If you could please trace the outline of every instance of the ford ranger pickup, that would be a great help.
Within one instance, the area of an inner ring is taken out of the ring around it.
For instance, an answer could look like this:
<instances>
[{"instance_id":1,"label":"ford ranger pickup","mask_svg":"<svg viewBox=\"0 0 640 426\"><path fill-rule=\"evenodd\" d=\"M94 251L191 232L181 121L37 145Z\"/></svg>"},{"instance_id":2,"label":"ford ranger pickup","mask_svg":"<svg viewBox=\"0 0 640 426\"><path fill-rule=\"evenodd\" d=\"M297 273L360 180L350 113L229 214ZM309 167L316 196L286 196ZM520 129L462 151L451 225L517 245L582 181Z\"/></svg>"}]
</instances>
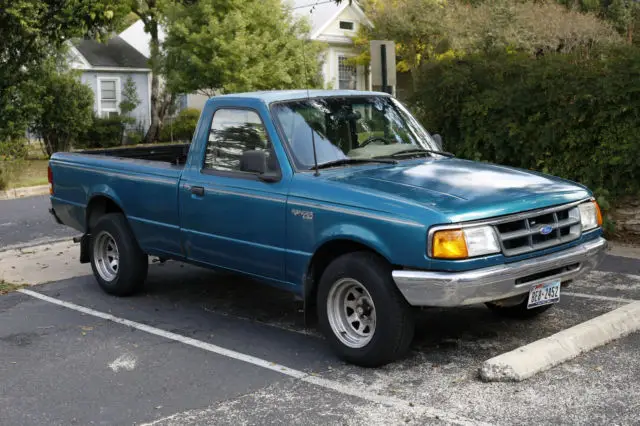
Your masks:
<instances>
[{"instance_id":1,"label":"ford ranger pickup","mask_svg":"<svg viewBox=\"0 0 640 426\"><path fill-rule=\"evenodd\" d=\"M485 304L498 315L519 318L535 317L560 301L563 286L597 266L606 249L600 210L590 190L580 184L536 172L456 158L443 150L441 136L427 132L402 104L386 93L351 91L310 91L303 90L229 94L207 100L190 144L141 148L53 154L49 167L51 211L57 221L81 231L80 262L90 263L97 282L107 294L127 296L142 288L151 257L240 273L291 292L304 300L306 309L315 309L320 328L338 357L360 366L379 366L393 361L407 352L414 333L415 309Z\"/></svg>"}]
</instances>

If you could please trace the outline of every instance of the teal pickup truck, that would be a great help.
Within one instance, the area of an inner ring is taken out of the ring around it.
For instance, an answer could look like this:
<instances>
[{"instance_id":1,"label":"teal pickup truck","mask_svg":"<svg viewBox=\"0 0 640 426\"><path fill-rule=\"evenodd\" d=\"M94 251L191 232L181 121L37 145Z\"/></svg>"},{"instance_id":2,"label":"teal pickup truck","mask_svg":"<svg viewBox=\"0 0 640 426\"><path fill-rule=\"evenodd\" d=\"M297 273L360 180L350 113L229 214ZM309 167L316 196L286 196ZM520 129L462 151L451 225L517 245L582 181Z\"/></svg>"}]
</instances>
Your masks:
<instances>
[{"instance_id":1,"label":"teal pickup truck","mask_svg":"<svg viewBox=\"0 0 640 426\"><path fill-rule=\"evenodd\" d=\"M304 300L307 311L315 308L320 326L338 357L362 366L379 366L393 361L407 351L414 334L414 310L423 307L452 307L484 303L497 314L520 318L536 316L560 300L562 286L597 266L607 244L602 234L600 210L590 191L582 185L534 172L455 158L442 150L442 138L427 132L399 101L384 93L351 91L272 91L218 96L207 101L190 144L131 150L54 154L50 160L51 212L58 221L82 232L81 262L90 262L97 282L109 294L124 296L137 291L145 280L150 256L246 274L268 284L290 291Z\"/></svg>"}]
</instances>

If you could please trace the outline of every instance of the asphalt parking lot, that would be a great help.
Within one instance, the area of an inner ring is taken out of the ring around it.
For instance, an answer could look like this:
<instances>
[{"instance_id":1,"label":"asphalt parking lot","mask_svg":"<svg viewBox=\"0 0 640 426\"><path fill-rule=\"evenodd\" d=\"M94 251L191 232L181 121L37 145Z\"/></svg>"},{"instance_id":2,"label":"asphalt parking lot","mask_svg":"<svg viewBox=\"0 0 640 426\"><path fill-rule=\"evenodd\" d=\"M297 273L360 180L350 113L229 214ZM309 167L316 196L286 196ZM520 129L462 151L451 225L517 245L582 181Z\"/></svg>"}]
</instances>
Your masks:
<instances>
[{"instance_id":1,"label":"asphalt parking lot","mask_svg":"<svg viewBox=\"0 0 640 426\"><path fill-rule=\"evenodd\" d=\"M537 319L522 322L497 318L483 306L446 310L423 310L410 356L381 369L362 369L337 361L313 327L305 328L301 307L290 295L236 276L225 275L173 262L152 265L144 294L121 300L101 293L92 276L83 276L29 288L53 299L54 303L21 292L0 296L0 423L4 425L137 424L181 425L186 424L354 424L640 424L640 335L635 333L519 383L486 383L478 380L478 368L485 360L618 308L631 300L640 300L640 277L617 272L597 271L564 290L560 304Z\"/></svg>"}]
</instances>

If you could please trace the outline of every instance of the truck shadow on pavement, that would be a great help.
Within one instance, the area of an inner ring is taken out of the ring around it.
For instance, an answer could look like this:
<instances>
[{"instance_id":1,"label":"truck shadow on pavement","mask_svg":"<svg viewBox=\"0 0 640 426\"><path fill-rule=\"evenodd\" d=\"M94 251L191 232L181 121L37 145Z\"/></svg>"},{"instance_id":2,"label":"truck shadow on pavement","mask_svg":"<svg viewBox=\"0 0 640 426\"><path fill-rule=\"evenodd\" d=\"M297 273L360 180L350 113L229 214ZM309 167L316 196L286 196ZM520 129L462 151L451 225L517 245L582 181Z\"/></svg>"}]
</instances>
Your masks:
<instances>
[{"instance_id":1,"label":"truck shadow on pavement","mask_svg":"<svg viewBox=\"0 0 640 426\"><path fill-rule=\"evenodd\" d=\"M550 335L619 307L616 303L565 297L559 304L537 318L525 320L502 319L483 305L449 309L436 308L420 310L417 314L416 332L409 358L419 356L423 360L437 364L457 363L461 366L474 367L486 359ZM257 282L249 278L228 273L216 272L175 262L151 265L145 291L138 297L148 297L189 310L202 310L234 318L238 318L320 338L320 334L315 323L305 325L302 302L295 300L292 294Z\"/></svg>"}]
</instances>

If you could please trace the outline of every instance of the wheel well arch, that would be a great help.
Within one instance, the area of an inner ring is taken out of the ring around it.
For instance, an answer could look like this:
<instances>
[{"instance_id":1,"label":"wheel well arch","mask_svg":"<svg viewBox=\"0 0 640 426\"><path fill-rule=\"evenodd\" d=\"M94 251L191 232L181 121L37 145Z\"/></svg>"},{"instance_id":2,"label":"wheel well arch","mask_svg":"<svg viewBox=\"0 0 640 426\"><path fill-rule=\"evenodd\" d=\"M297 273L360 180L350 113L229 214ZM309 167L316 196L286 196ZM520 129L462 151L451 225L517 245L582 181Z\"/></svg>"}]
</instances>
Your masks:
<instances>
[{"instance_id":1,"label":"wheel well arch","mask_svg":"<svg viewBox=\"0 0 640 426\"><path fill-rule=\"evenodd\" d=\"M89 233L99 218L105 214L114 213L120 213L124 214L124 210L110 197L103 195L97 195L92 197L87 206L86 213L85 232Z\"/></svg>"},{"instance_id":2,"label":"wheel well arch","mask_svg":"<svg viewBox=\"0 0 640 426\"><path fill-rule=\"evenodd\" d=\"M304 296L306 304L314 304L317 285L323 272L332 261L345 254L364 251L373 253L377 255L382 259L390 264L389 260L378 251L364 243L345 238L341 238L328 241L322 244L314 253L308 265L304 281Z\"/></svg>"}]
</instances>

